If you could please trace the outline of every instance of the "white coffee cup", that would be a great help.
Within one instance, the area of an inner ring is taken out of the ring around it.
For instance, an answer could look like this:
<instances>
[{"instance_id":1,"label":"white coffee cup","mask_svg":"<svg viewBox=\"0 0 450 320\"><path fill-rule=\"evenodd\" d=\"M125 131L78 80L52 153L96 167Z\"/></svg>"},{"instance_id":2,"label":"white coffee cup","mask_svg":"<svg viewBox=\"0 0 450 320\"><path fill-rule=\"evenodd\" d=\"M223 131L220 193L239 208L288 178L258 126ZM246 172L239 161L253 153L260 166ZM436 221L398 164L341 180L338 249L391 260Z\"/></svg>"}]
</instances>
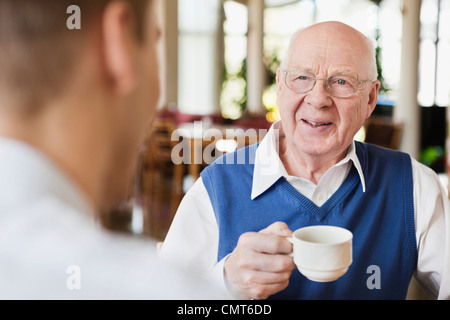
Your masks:
<instances>
[{"instance_id":1,"label":"white coffee cup","mask_svg":"<svg viewBox=\"0 0 450 320\"><path fill-rule=\"evenodd\" d=\"M287 239L293 243L293 253L291 254L298 269L304 276L313 281L320 282L330 282L336 280L345 274L352 263L352 243L353 235L349 230L339 227L322 225L320 226L313 226L301 228L297 230L293 233L292 238Z\"/></svg>"}]
</instances>

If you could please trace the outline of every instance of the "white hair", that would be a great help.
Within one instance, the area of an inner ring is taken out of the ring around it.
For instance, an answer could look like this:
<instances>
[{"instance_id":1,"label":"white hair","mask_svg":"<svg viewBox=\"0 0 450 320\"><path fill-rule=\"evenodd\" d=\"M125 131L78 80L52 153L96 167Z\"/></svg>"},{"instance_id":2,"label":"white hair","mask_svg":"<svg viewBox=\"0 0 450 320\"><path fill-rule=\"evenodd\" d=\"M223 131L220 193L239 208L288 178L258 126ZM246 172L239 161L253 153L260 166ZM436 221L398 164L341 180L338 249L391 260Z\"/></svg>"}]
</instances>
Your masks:
<instances>
[{"instance_id":1,"label":"white hair","mask_svg":"<svg viewBox=\"0 0 450 320\"><path fill-rule=\"evenodd\" d=\"M370 54L369 60L369 64L368 69L369 67L368 75L370 80L376 80L378 77L378 72L376 56L376 45L375 41L371 38L367 36L365 38L367 47L368 47Z\"/></svg>"}]
</instances>

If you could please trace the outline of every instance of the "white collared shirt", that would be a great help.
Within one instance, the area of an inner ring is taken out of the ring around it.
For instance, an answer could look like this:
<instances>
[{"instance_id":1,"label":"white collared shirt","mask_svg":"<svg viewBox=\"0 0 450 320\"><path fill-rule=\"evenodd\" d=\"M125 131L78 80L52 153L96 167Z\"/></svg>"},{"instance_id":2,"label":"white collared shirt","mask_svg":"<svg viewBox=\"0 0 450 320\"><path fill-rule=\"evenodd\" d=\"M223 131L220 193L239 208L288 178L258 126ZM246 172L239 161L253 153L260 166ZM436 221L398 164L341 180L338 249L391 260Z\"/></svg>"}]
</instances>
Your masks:
<instances>
[{"instance_id":1,"label":"white collared shirt","mask_svg":"<svg viewBox=\"0 0 450 320\"><path fill-rule=\"evenodd\" d=\"M352 163L356 168L362 183L363 192L366 190L364 177L361 166L356 154L355 143L353 142L350 147L345 158L327 171L317 185L306 179L289 175L286 170L279 156L278 151L279 140L285 136L281 126L281 122L278 122L273 125L266 138L262 142L258 148L255 159L255 168L254 172L251 196L252 200L263 193L283 176L297 190L320 207L337 191L346 178L351 168Z\"/></svg>"},{"instance_id":2,"label":"white collared shirt","mask_svg":"<svg viewBox=\"0 0 450 320\"><path fill-rule=\"evenodd\" d=\"M418 255L418 261L415 276L428 296L433 299L450 299L450 204L442 185L436 173L427 167L412 159L412 164L414 184L414 197L416 232ZM182 201L163 245L160 256L164 259L176 264L193 272L203 274L207 273L221 285L225 286L223 275L224 259L217 264L217 256L219 232L211 202L201 178L199 178L188 192ZM279 138L278 133L283 134L281 122L274 124L262 141L256 152L251 199L263 193L281 177L285 177L297 190L319 206L326 202L345 180L352 166L356 167L365 192L365 180L360 163L355 151L354 142L350 147L345 158L327 171L317 185L305 179L289 176L285 169L277 151Z\"/></svg>"}]
</instances>

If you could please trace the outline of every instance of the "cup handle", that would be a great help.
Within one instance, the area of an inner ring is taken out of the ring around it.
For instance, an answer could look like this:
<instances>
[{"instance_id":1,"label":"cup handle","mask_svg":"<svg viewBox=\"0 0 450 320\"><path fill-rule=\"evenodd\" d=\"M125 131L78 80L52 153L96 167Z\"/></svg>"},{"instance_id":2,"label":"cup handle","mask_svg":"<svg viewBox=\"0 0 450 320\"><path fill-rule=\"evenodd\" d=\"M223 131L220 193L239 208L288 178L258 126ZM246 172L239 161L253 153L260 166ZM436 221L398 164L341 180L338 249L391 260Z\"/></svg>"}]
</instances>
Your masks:
<instances>
[{"instance_id":1,"label":"cup handle","mask_svg":"<svg viewBox=\"0 0 450 320\"><path fill-rule=\"evenodd\" d=\"M294 241L293 237L287 237L286 239L294 245ZM294 258L294 256L293 251L289 254L288 255L293 258Z\"/></svg>"}]
</instances>

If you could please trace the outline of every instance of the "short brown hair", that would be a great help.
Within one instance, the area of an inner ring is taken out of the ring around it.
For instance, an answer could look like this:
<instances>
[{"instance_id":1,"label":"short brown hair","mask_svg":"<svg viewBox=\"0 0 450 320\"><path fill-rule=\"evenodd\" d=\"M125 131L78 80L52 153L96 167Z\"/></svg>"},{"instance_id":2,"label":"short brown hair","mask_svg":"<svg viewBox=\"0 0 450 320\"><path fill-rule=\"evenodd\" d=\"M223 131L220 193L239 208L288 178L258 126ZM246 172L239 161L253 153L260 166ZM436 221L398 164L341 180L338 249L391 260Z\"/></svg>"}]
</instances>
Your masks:
<instances>
[{"instance_id":1,"label":"short brown hair","mask_svg":"<svg viewBox=\"0 0 450 320\"><path fill-rule=\"evenodd\" d=\"M50 98L62 92L66 85L73 70L80 41L101 14L106 6L112 0L0 0L0 108L8 107L2 97L7 93L9 101L13 101L15 107L19 108L23 114L30 115L39 111L41 106ZM138 37L142 38L145 8L151 0L122 0L130 3L135 12ZM70 15L65 12L70 5L77 5L81 11L82 30L68 30L66 23Z\"/></svg>"}]
</instances>

